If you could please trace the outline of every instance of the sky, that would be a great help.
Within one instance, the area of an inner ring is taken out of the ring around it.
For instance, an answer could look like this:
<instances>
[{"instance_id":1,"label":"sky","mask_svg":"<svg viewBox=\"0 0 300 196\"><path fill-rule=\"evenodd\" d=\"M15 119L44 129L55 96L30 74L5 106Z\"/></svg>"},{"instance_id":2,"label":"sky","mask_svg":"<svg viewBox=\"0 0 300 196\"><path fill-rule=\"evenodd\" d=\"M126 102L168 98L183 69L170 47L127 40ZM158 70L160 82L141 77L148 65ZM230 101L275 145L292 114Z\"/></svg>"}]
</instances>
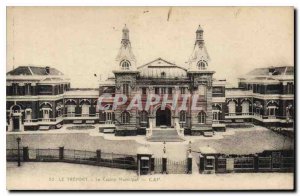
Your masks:
<instances>
[{"instance_id":1,"label":"sky","mask_svg":"<svg viewBox=\"0 0 300 196\"><path fill-rule=\"evenodd\" d=\"M107 78L111 73L116 63L115 59L119 51L123 27L126 24L130 32L130 38L133 51L136 57L138 66L145 64L159 57L186 68L186 63L192 53L195 40L195 32L199 24L204 30L204 37L206 46L211 59L208 66L215 71L214 78L219 79L227 79L228 83L236 84L238 77L245 74L254 68L270 66L294 65L294 11L292 7L162 7L8 7L7 12L7 72L18 66L31 65L56 67L71 79L71 87L78 88L86 87L97 88L98 80Z\"/></svg>"}]
</instances>

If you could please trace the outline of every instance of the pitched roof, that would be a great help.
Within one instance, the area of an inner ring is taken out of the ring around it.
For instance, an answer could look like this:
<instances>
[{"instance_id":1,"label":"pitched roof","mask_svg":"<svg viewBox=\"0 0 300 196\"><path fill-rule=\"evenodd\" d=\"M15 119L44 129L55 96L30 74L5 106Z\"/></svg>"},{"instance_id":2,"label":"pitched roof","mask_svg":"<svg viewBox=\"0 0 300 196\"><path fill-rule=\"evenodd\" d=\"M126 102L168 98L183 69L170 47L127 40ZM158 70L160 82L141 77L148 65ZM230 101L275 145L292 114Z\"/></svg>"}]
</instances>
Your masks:
<instances>
[{"instance_id":1,"label":"pitched roof","mask_svg":"<svg viewBox=\"0 0 300 196\"><path fill-rule=\"evenodd\" d=\"M294 67L292 66L282 66L278 67L273 67L257 68L249 72L247 75L256 76L266 76L271 74L272 75L294 75Z\"/></svg>"},{"instance_id":2,"label":"pitched roof","mask_svg":"<svg viewBox=\"0 0 300 196\"><path fill-rule=\"evenodd\" d=\"M140 72L140 76L148 78L161 78L162 76L166 78L179 78L186 77L186 69L173 63L172 63L161 58L158 58L148 63L138 67L138 71Z\"/></svg>"},{"instance_id":3,"label":"pitched roof","mask_svg":"<svg viewBox=\"0 0 300 196\"><path fill-rule=\"evenodd\" d=\"M28 65L30 66L20 66L16 68L11 71L7 72L7 75L37 75L41 76L46 75L64 75L63 73L54 68L50 67L49 68L49 73L46 72L46 66L44 67L34 66Z\"/></svg>"}]
</instances>

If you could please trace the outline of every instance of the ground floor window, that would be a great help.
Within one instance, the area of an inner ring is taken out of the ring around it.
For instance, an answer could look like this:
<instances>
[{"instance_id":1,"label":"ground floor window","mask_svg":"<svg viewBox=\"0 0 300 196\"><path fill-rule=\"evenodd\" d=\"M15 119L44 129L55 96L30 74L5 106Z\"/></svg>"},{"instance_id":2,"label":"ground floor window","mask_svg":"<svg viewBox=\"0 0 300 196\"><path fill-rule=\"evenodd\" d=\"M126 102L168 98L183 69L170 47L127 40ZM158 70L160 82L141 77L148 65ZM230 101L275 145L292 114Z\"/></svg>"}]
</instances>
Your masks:
<instances>
[{"instance_id":1,"label":"ground floor window","mask_svg":"<svg viewBox=\"0 0 300 196\"><path fill-rule=\"evenodd\" d=\"M82 117L86 117L89 116L89 110L90 106L88 105L84 105L86 104L82 105Z\"/></svg>"},{"instance_id":2,"label":"ground floor window","mask_svg":"<svg viewBox=\"0 0 300 196\"><path fill-rule=\"evenodd\" d=\"M244 101L242 104L242 114L245 115L249 115L249 107L250 105L248 101Z\"/></svg>"},{"instance_id":3,"label":"ground floor window","mask_svg":"<svg viewBox=\"0 0 300 196\"><path fill-rule=\"evenodd\" d=\"M231 101L228 103L229 115L235 115L236 111L236 103L233 101Z\"/></svg>"},{"instance_id":4,"label":"ground floor window","mask_svg":"<svg viewBox=\"0 0 300 196\"><path fill-rule=\"evenodd\" d=\"M106 111L105 113L104 111L104 116L105 120L104 118L105 124L113 124L114 122L114 112L110 111Z\"/></svg>"},{"instance_id":5,"label":"ground floor window","mask_svg":"<svg viewBox=\"0 0 300 196\"><path fill-rule=\"evenodd\" d=\"M70 117L75 117L75 105L68 105L67 108L67 116Z\"/></svg>"},{"instance_id":6,"label":"ground floor window","mask_svg":"<svg viewBox=\"0 0 300 196\"><path fill-rule=\"evenodd\" d=\"M181 127L185 127L184 126L186 122L186 112L185 111L181 111L179 114L179 122Z\"/></svg>"},{"instance_id":7,"label":"ground floor window","mask_svg":"<svg viewBox=\"0 0 300 196\"><path fill-rule=\"evenodd\" d=\"M219 111L214 111L213 114L213 120L219 120Z\"/></svg>"},{"instance_id":8,"label":"ground floor window","mask_svg":"<svg viewBox=\"0 0 300 196\"><path fill-rule=\"evenodd\" d=\"M30 109L26 109L25 112L25 119L27 120L31 120L32 118L32 110Z\"/></svg>"},{"instance_id":9,"label":"ground floor window","mask_svg":"<svg viewBox=\"0 0 300 196\"><path fill-rule=\"evenodd\" d=\"M198 117L198 123L203 124L207 123L206 122L206 113L204 111L200 111L202 112L199 112Z\"/></svg>"},{"instance_id":10,"label":"ground floor window","mask_svg":"<svg viewBox=\"0 0 300 196\"><path fill-rule=\"evenodd\" d=\"M43 119L49 119L50 117L50 109L44 109L46 108L42 109L43 113Z\"/></svg>"},{"instance_id":11,"label":"ground floor window","mask_svg":"<svg viewBox=\"0 0 300 196\"><path fill-rule=\"evenodd\" d=\"M122 113L121 116L121 122L124 124L129 124L130 120L130 114L126 111Z\"/></svg>"},{"instance_id":12,"label":"ground floor window","mask_svg":"<svg viewBox=\"0 0 300 196\"><path fill-rule=\"evenodd\" d=\"M267 108L268 110L268 115L271 116L275 116L276 114L276 107L271 107L273 106Z\"/></svg>"}]
</instances>

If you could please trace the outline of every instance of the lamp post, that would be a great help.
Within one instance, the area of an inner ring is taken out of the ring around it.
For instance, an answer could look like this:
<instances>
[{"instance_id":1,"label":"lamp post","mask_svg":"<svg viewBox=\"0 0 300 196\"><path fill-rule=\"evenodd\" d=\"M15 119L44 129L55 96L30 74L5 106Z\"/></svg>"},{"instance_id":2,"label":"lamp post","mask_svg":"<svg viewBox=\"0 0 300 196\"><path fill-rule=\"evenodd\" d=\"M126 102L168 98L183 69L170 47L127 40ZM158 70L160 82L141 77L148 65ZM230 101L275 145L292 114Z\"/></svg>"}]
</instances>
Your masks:
<instances>
[{"instance_id":1,"label":"lamp post","mask_svg":"<svg viewBox=\"0 0 300 196\"><path fill-rule=\"evenodd\" d=\"M21 138L19 137L17 138L18 150L18 167L22 166L21 165L21 164L20 161L21 163L20 156L20 144Z\"/></svg>"}]
</instances>

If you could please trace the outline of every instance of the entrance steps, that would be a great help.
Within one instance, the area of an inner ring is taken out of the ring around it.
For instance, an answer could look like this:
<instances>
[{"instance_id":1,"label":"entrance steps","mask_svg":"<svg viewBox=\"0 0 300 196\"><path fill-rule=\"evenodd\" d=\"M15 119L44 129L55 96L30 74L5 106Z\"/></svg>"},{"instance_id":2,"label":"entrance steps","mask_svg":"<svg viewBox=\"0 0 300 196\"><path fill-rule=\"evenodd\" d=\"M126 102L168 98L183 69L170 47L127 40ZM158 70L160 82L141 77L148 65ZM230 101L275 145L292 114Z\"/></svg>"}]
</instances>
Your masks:
<instances>
[{"instance_id":1,"label":"entrance steps","mask_svg":"<svg viewBox=\"0 0 300 196\"><path fill-rule=\"evenodd\" d=\"M147 141L156 142L180 142L184 141L184 139L178 135L178 134L175 128L159 127L157 128L153 128L151 137L147 139L149 140Z\"/></svg>"}]
</instances>

